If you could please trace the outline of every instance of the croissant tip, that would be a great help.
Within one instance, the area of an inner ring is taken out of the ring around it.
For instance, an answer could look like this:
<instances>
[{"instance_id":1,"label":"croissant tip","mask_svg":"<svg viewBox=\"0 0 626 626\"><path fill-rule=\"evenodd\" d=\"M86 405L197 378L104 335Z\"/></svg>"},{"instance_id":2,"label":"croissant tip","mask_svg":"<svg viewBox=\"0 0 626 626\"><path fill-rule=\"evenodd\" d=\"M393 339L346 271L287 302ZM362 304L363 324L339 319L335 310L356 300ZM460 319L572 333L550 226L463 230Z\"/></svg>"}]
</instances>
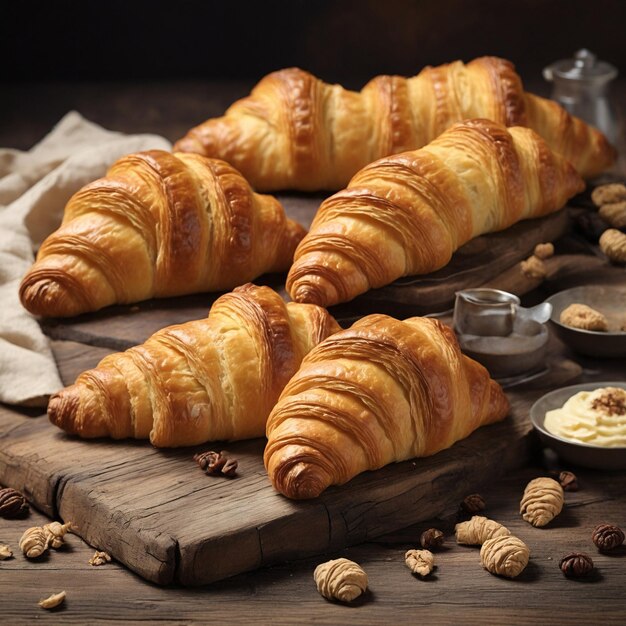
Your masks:
<instances>
[{"instance_id":1,"label":"croissant tip","mask_svg":"<svg viewBox=\"0 0 626 626\"><path fill-rule=\"evenodd\" d=\"M79 401L78 395L72 392L72 387L68 387L53 395L49 401L47 411L48 417L51 423L70 434L78 434L76 419Z\"/></svg>"},{"instance_id":2,"label":"croissant tip","mask_svg":"<svg viewBox=\"0 0 626 626\"><path fill-rule=\"evenodd\" d=\"M323 468L316 464L308 463L300 461L294 464L287 464L278 474L276 478L275 486L278 491L290 499L310 499L318 497L331 483L331 478Z\"/></svg>"},{"instance_id":3,"label":"croissant tip","mask_svg":"<svg viewBox=\"0 0 626 626\"><path fill-rule=\"evenodd\" d=\"M77 298L76 293L68 289L62 282L50 277L41 277L31 274L27 274L20 285L19 292L20 300L25 309L34 315L49 317L65 317L79 314L86 310L83 305L82 298Z\"/></svg>"}]
</instances>

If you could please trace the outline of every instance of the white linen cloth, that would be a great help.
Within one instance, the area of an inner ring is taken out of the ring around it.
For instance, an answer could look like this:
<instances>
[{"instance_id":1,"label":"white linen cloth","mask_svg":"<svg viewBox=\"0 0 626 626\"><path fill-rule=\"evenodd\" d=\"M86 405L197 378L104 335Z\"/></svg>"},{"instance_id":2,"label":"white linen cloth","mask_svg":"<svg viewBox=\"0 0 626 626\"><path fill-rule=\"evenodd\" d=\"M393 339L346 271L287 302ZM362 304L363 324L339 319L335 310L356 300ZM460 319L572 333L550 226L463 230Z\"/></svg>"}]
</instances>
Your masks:
<instances>
[{"instance_id":1,"label":"white linen cloth","mask_svg":"<svg viewBox=\"0 0 626 626\"><path fill-rule=\"evenodd\" d=\"M104 175L111 164L123 155L147 149L171 150L171 144L163 137L148 134L130 135L105 130L73 111L62 118L46 137L29 151L0 148L0 402L33 406L45 406L49 395L59 390L62 385L49 344L38 323L21 305L18 295L20 281L34 261L34 250L60 224L67 201L82 186Z\"/></svg>"}]
</instances>

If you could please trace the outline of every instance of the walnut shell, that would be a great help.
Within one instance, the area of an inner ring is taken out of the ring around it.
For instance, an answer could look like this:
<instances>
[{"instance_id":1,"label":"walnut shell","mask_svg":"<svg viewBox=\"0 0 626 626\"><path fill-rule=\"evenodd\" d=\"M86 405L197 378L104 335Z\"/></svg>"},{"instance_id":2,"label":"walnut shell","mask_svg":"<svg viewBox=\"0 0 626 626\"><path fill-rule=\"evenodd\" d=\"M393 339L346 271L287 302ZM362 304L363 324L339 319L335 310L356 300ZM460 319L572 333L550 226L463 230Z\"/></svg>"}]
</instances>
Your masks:
<instances>
[{"instance_id":1,"label":"walnut shell","mask_svg":"<svg viewBox=\"0 0 626 626\"><path fill-rule=\"evenodd\" d=\"M619 183L600 185L594 189L591 195L592 202L597 206L600 207L607 204L615 203L626 200L626 186Z\"/></svg>"},{"instance_id":2,"label":"walnut shell","mask_svg":"<svg viewBox=\"0 0 626 626\"><path fill-rule=\"evenodd\" d=\"M528 547L517 537L510 535L504 535L485 540L480 551L481 565L491 573L511 578L516 577L524 570L528 563L530 555Z\"/></svg>"},{"instance_id":3,"label":"walnut shell","mask_svg":"<svg viewBox=\"0 0 626 626\"><path fill-rule=\"evenodd\" d=\"M421 550L411 549L406 552L405 557L405 562L411 571L423 577L427 576L434 568L434 554L428 550Z\"/></svg>"},{"instance_id":4,"label":"walnut shell","mask_svg":"<svg viewBox=\"0 0 626 626\"><path fill-rule=\"evenodd\" d=\"M559 483L551 478L545 477L541 477L530 481L526 487L520 505L520 512L524 520L536 527L542 527L546 525L560 513L563 507L564 501L564 494L563 489Z\"/></svg>"},{"instance_id":5,"label":"walnut shell","mask_svg":"<svg viewBox=\"0 0 626 626\"><path fill-rule=\"evenodd\" d=\"M603 205L599 210L600 217L606 222L615 228L620 229L626 227L626 201Z\"/></svg>"},{"instance_id":6,"label":"walnut shell","mask_svg":"<svg viewBox=\"0 0 626 626\"><path fill-rule=\"evenodd\" d=\"M56 594L53 594L47 598L40 600L38 604L41 608L48 609L52 609L60 605L65 601L66 595L66 591L62 591Z\"/></svg>"},{"instance_id":7,"label":"walnut shell","mask_svg":"<svg viewBox=\"0 0 626 626\"><path fill-rule=\"evenodd\" d=\"M455 529L456 540L458 544L473 545L481 545L488 539L500 536L506 536L511 534L507 528L495 521L482 516L473 516L470 520L456 524Z\"/></svg>"},{"instance_id":8,"label":"walnut shell","mask_svg":"<svg viewBox=\"0 0 626 626\"><path fill-rule=\"evenodd\" d=\"M323 563L317 566L314 572L314 579L319 592L324 598L348 602L352 601L358 597L367 589L368 581L367 573L356 563L345 558L341 558Z\"/></svg>"},{"instance_id":9,"label":"walnut shell","mask_svg":"<svg viewBox=\"0 0 626 626\"><path fill-rule=\"evenodd\" d=\"M583 304L573 303L564 309L560 315L560 320L561 324L575 328L600 332L606 332L608 329L608 322L606 318L603 314L588 306Z\"/></svg>"},{"instance_id":10,"label":"walnut shell","mask_svg":"<svg viewBox=\"0 0 626 626\"><path fill-rule=\"evenodd\" d=\"M607 229L601 236L599 242L600 248L611 261L619 264L626 263L626 235L620 231L615 229Z\"/></svg>"}]
</instances>

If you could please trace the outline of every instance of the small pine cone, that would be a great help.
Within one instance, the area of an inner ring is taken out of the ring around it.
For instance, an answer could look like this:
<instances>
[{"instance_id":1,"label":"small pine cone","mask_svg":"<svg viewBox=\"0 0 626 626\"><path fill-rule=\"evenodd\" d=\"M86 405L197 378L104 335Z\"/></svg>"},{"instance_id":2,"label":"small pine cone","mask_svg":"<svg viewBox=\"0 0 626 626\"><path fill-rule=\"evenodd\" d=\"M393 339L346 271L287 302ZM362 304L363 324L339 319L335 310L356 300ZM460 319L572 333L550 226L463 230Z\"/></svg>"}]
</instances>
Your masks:
<instances>
[{"instance_id":1,"label":"small pine cone","mask_svg":"<svg viewBox=\"0 0 626 626\"><path fill-rule=\"evenodd\" d=\"M592 534L592 539L594 543L601 552L607 552L613 550L623 544L625 537L624 532L617 526L609 524L599 524L594 530Z\"/></svg>"},{"instance_id":2,"label":"small pine cone","mask_svg":"<svg viewBox=\"0 0 626 626\"><path fill-rule=\"evenodd\" d=\"M626 200L626 186L619 183L612 183L610 184L600 185L594 189L591 195L592 202L598 207L608 204L624 201Z\"/></svg>"},{"instance_id":3,"label":"small pine cone","mask_svg":"<svg viewBox=\"0 0 626 626\"><path fill-rule=\"evenodd\" d=\"M9 487L0 489L0 516L6 519L12 519L24 517L29 513L29 506L25 496L18 491Z\"/></svg>"},{"instance_id":4,"label":"small pine cone","mask_svg":"<svg viewBox=\"0 0 626 626\"><path fill-rule=\"evenodd\" d=\"M439 530L434 528L430 528L422 533L420 537L420 544L424 549L429 550L436 550L442 546L445 541L445 537L443 532Z\"/></svg>"},{"instance_id":5,"label":"small pine cone","mask_svg":"<svg viewBox=\"0 0 626 626\"><path fill-rule=\"evenodd\" d=\"M526 487L520 505L520 512L524 520L536 527L542 527L546 525L560 513L564 504L564 498L563 489L559 483L551 478L545 477L541 477L530 481Z\"/></svg>"},{"instance_id":6,"label":"small pine cone","mask_svg":"<svg viewBox=\"0 0 626 626\"><path fill-rule=\"evenodd\" d=\"M599 246L602 251L612 262L620 264L626 263L626 234L616 229L612 228L605 231L601 236L599 240Z\"/></svg>"},{"instance_id":7,"label":"small pine cone","mask_svg":"<svg viewBox=\"0 0 626 626\"><path fill-rule=\"evenodd\" d=\"M356 563L345 558L341 558L323 563L317 566L314 572L314 578L318 591L323 597L344 602L351 602L364 593L368 585L368 577L362 568Z\"/></svg>"},{"instance_id":8,"label":"small pine cone","mask_svg":"<svg viewBox=\"0 0 626 626\"><path fill-rule=\"evenodd\" d=\"M461 512L465 513L469 515L474 515L482 511L486 508L486 504L484 498L479 494L476 493L466 496L460 505Z\"/></svg>"},{"instance_id":9,"label":"small pine cone","mask_svg":"<svg viewBox=\"0 0 626 626\"><path fill-rule=\"evenodd\" d=\"M482 545L486 540L501 536L507 536L511 534L509 530L504 526L495 521L482 516L474 516L468 521L459 523L455 527L456 543L467 545Z\"/></svg>"},{"instance_id":10,"label":"small pine cone","mask_svg":"<svg viewBox=\"0 0 626 626\"><path fill-rule=\"evenodd\" d=\"M570 553L562 558L559 563L559 566L561 570L567 577L574 578L584 577L591 573L594 567L593 560L588 555L581 553Z\"/></svg>"},{"instance_id":11,"label":"small pine cone","mask_svg":"<svg viewBox=\"0 0 626 626\"><path fill-rule=\"evenodd\" d=\"M577 476L573 473L569 471L561 471L558 475L558 480L564 491L572 492L574 491L578 491L579 488Z\"/></svg>"},{"instance_id":12,"label":"small pine cone","mask_svg":"<svg viewBox=\"0 0 626 626\"><path fill-rule=\"evenodd\" d=\"M491 573L511 578L518 576L525 568L528 563L530 555L528 547L517 537L510 535L505 535L485 540L480 551L481 565Z\"/></svg>"},{"instance_id":13,"label":"small pine cone","mask_svg":"<svg viewBox=\"0 0 626 626\"><path fill-rule=\"evenodd\" d=\"M31 527L24 532L19 542L19 547L27 558L37 558L44 554L48 548L48 538L45 531L42 527Z\"/></svg>"},{"instance_id":14,"label":"small pine cone","mask_svg":"<svg viewBox=\"0 0 626 626\"><path fill-rule=\"evenodd\" d=\"M435 559L433 553L428 550L419 550L411 549L406 552L405 557L405 562L407 566L412 572L424 577L428 575L433 570Z\"/></svg>"}]
</instances>

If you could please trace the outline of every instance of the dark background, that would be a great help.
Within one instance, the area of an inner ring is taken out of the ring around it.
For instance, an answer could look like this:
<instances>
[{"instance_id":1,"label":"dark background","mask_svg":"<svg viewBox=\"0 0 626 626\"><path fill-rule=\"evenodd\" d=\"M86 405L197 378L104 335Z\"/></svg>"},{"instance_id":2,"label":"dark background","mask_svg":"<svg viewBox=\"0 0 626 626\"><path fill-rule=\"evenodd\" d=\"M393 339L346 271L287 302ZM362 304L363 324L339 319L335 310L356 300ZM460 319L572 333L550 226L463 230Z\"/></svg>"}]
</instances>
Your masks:
<instances>
[{"instance_id":1,"label":"dark background","mask_svg":"<svg viewBox=\"0 0 626 626\"><path fill-rule=\"evenodd\" d=\"M176 136L187 126L222 112L234 98L242 96L267 72L292 65L303 67L329 82L337 81L356 89L378 73L415 74L423 67L492 53L513 60L524 80L537 91L550 91L541 77L541 69L552 61L569 57L583 46L626 71L626 0L334 0L282 0L250 1L180 0L168 3L133 0L32 2L0 0L0 144L26 148L70 108L78 109L93 120L128 132L150 130ZM172 106L176 112L176 124L165 129L161 123L171 118Z\"/></svg>"}]
</instances>

